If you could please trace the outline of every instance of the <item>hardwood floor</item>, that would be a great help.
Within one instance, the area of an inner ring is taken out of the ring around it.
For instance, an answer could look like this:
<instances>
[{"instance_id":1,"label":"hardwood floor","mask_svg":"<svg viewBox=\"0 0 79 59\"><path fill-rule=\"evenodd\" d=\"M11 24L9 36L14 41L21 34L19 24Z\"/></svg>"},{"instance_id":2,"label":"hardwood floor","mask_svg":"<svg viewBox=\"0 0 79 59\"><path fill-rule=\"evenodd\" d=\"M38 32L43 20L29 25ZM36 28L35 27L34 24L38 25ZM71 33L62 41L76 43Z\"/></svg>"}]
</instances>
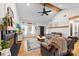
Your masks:
<instances>
[{"instance_id":1,"label":"hardwood floor","mask_svg":"<svg viewBox=\"0 0 79 59\"><path fill-rule=\"evenodd\" d=\"M18 56L41 56L40 49L35 50L31 52L26 52L25 49L24 41L26 40L23 40L20 42L21 44L19 51ZM79 56L79 41L77 41L74 45L74 50L72 51L74 55L75 56Z\"/></svg>"},{"instance_id":2,"label":"hardwood floor","mask_svg":"<svg viewBox=\"0 0 79 59\"><path fill-rule=\"evenodd\" d=\"M18 56L26 56L26 52L24 50L24 42L23 44L24 40L23 40L19 42L21 43L21 45L19 51ZM17 42L17 44L18 44L18 43Z\"/></svg>"},{"instance_id":3,"label":"hardwood floor","mask_svg":"<svg viewBox=\"0 0 79 59\"><path fill-rule=\"evenodd\" d=\"M26 43L24 41L26 40L23 40L19 43L21 43L20 49L18 55L19 56L41 56L40 49L35 50L31 52L26 52L25 49L26 51L25 47L24 43Z\"/></svg>"}]
</instances>

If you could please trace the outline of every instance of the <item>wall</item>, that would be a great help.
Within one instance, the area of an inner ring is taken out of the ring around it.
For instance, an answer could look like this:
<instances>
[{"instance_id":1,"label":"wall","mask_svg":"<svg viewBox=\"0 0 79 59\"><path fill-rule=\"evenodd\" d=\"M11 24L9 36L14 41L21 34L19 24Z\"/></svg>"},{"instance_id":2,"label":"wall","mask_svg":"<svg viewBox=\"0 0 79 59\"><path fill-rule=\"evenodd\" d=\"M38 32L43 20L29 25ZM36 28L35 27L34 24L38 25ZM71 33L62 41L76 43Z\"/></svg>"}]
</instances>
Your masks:
<instances>
[{"instance_id":1,"label":"wall","mask_svg":"<svg viewBox=\"0 0 79 59\"><path fill-rule=\"evenodd\" d=\"M65 9L65 10L60 11L57 15L52 19L52 26L58 26L59 25L59 26L62 26L62 25L69 25L70 24L69 17L71 17L71 16L79 15L79 9L75 7L70 9ZM53 27L51 30L49 29L47 30L48 31L48 33L51 33L51 32L62 32L62 34L66 37L70 35L70 28L63 28L61 29L61 28L56 29L56 28L54 29ZM49 25L49 24L48 24ZM49 30L49 31L48 30Z\"/></svg>"},{"instance_id":2,"label":"wall","mask_svg":"<svg viewBox=\"0 0 79 59\"><path fill-rule=\"evenodd\" d=\"M1 19L4 15L4 4L2 3L0 3L0 17Z\"/></svg>"},{"instance_id":3,"label":"wall","mask_svg":"<svg viewBox=\"0 0 79 59\"><path fill-rule=\"evenodd\" d=\"M4 15L4 3L0 3L0 20Z\"/></svg>"}]
</instances>

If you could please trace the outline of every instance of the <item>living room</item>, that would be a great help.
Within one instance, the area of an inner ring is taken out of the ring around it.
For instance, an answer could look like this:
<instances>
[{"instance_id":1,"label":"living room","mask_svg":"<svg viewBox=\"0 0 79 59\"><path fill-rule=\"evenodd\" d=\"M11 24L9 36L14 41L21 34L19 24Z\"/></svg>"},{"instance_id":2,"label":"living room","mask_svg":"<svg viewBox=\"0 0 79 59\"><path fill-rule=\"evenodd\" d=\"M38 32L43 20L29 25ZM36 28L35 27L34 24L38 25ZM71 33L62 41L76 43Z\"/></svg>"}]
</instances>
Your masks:
<instances>
[{"instance_id":1,"label":"living room","mask_svg":"<svg viewBox=\"0 0 79 59\"><path fill-rule=\"evenodd\" d=\"M79 4L77 3L0 3L0 11L1 9L0 14L0 55L3 56L78 56L79 54L79 49L78 51L79 43L79 18L78 20L79 16ZM63 52L64 50L66 52ZM62 49L63 51L61 51ZM7 44L8 43L10 44ZM63 46L65 47L62 47Z\"/></svg>"}]
</instances>

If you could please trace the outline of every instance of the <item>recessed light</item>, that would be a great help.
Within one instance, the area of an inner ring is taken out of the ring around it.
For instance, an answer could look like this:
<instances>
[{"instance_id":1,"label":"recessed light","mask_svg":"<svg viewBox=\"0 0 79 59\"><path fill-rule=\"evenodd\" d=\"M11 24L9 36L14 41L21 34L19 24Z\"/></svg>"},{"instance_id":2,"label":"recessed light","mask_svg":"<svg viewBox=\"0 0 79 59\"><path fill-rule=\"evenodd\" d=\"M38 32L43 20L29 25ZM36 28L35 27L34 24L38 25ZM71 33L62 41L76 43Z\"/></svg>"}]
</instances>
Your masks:
<instances>
[{"instance_id":1,"label":"recessed light","mask_svg":"<svg viewBox=\"0 0 79 59\"><path fill-rule=\"evenodd\" d=\"M28 6L30 6L30 3L25 4Z\"/></svg>"}]
</instances>

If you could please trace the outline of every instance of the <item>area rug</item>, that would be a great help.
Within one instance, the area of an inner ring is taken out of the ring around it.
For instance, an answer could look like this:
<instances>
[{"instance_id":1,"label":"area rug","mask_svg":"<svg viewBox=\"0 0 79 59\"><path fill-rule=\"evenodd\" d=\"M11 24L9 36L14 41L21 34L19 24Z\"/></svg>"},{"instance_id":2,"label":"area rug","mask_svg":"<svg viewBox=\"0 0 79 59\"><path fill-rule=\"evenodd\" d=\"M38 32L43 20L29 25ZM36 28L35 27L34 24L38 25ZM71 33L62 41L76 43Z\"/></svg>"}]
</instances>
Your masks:
<instances>
[{"instance_id":1,"label":"area rug","mask_svg":"<svg viewBox=\"0 0 79 59\"><path fill-rule=\"evenodd\" d=\"M21 44L22 43L17 43L19 44L15 44L11 47L10 52L11 50L11 56L18 56L19 51Z\"/></svg>"},{"instance_id":2,"label":"area rug","mask_svg":"<svg viewBox=\"0 0 79 59\"><path fill-rule=\"evenodd\" d=\"M36 40L38 39L35 38L31 38L27 40L27 51L29 52L40 48L40 42Z\"/></svg>"}]
</instances>

